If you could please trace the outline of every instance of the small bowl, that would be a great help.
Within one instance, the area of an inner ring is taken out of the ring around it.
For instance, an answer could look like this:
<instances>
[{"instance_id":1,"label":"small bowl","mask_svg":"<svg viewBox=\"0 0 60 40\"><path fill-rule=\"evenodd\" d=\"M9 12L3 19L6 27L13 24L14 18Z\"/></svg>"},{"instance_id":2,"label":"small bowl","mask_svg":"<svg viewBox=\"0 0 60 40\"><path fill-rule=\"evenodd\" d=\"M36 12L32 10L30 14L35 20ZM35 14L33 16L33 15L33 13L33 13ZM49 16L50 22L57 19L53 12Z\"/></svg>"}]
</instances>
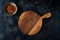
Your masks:
<instances>
[{"instance_id":1,"label":"small bowl","mask_svg":"<svg viewBox=\"0 0 60 40\"><path fill-rule=\"evenodd\" d=\"M17 7L15 3L11 2L5 5L5 11L6 11L8 15L12 15L16 14L17 10Z\"/></svg>"}]
</instances>

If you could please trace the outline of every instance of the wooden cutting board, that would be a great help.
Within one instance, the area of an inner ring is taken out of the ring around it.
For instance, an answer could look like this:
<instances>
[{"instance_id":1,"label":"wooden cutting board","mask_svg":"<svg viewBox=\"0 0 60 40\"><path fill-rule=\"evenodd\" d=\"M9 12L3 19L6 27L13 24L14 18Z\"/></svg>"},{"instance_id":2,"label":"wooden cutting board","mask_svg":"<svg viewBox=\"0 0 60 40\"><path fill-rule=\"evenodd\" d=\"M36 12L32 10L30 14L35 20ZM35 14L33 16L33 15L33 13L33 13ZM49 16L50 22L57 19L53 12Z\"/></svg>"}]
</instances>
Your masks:
<instances>
[{"instance_id":1,"label":"wooden cutting board","mask_svg":"<svg viewBox=\"0 0 60 40\"><path fill-rule=\"evenodd\" d=\"M42 16L38 15L38 13L31 11L26 11L24 12L23 12L19 18L18 22L18 26L19 28L24 34L29 35L33 35L39 32L40 31L42 27L44 17L45 18L47 18L51 17L51 13L50 12L45 14Z\"/></svg>"}]
</instances>

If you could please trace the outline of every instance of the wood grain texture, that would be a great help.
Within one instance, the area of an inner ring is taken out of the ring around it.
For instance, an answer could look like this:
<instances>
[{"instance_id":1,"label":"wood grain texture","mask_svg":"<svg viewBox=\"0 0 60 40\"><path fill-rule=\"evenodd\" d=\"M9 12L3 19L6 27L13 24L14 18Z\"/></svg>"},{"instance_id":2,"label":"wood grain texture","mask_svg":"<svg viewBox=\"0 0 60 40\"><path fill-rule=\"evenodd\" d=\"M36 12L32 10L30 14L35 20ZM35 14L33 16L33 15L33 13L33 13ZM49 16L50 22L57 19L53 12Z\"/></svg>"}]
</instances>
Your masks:
<instances>
[{"instance_id":1,"label":"wood grain texture","mask_svg":"<svg viewBox=\"0 0 60 40\"><path fill-rule=\"evenodd\" d=\"M41 30L43 20L41 19L46 18L47 18L51 16L51 15L52 14L48 13L42 16L38 15L36 12L30 11L26 11L24 12L23 12L21 16L20 16L18 21L18 25L21 31L25 34L29 35L33 35L37 33L37 32Z\"/></svg>"}]
</instances>

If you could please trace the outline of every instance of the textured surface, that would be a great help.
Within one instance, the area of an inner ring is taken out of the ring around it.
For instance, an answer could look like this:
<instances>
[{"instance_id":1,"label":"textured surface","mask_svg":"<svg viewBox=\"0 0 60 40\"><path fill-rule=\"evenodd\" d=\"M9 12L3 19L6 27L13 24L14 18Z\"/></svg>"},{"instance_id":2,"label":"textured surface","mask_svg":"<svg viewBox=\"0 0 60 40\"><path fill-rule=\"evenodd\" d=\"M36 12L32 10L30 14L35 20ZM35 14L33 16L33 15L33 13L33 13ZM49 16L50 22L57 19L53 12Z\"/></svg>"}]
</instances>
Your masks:
<instances>
[{"instance_id":1,"label":"textured surface","mask_svg":"<svg viewBox=\"0 0 60 40\"><path fill-rule=\"evenodd\" d=\"M52 0L51 5L50 5L47 7L47 5L45 5L45 2L43 1L43 2L40 1L38 0L38 1L36 1L35 0L33 1L32 0L30 1L30 0L28 1L28 0L25 0L23 1L23 0L7 0L5 1L5 0L0 0L0 40L60 40L60 3L59 0ZM43 27L42 30L37 34L33 36L27 36L27 35L22 34L22 32L19 30L17 22L18 22L18 17L20 16L21 13L27 10L32 10L37 12L40 13L40 15L43 15L45 11L51 11L52 14L52 17L50 19L44 19ZM18 6L19 9L18 9L18 12L14 16L8 16L4 10L4 7L6 3L13 2L16 3L17 6ZM48 2L46 2L48 4ZM46 10L44 11L44 10ZM45 6L44 5L45 5ZM42 8L41 8L42 7ZM43 11L42 10L43 10ZM44 11L44 12L43 11Z\"/></svg>"}]
</instances>

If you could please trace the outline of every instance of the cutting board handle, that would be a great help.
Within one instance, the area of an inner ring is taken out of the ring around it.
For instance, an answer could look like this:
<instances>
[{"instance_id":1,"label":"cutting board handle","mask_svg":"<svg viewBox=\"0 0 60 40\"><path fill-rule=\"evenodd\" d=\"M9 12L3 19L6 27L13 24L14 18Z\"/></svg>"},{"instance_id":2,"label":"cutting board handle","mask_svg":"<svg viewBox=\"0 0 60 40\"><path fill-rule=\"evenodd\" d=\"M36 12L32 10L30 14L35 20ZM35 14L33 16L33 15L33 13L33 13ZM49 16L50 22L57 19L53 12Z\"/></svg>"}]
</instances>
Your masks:
<instances>
[{"instance_id":1,"label":"cutting board handle","mask_svg":"<svg viewBox=\"0 0 60 40\"><path fill-rule=\"evenodd\" d=\"M40 17L42 18L42 19L51 17L51 13L49 13L51 12L47 13Z\"/></svg>"}]
</instances>

